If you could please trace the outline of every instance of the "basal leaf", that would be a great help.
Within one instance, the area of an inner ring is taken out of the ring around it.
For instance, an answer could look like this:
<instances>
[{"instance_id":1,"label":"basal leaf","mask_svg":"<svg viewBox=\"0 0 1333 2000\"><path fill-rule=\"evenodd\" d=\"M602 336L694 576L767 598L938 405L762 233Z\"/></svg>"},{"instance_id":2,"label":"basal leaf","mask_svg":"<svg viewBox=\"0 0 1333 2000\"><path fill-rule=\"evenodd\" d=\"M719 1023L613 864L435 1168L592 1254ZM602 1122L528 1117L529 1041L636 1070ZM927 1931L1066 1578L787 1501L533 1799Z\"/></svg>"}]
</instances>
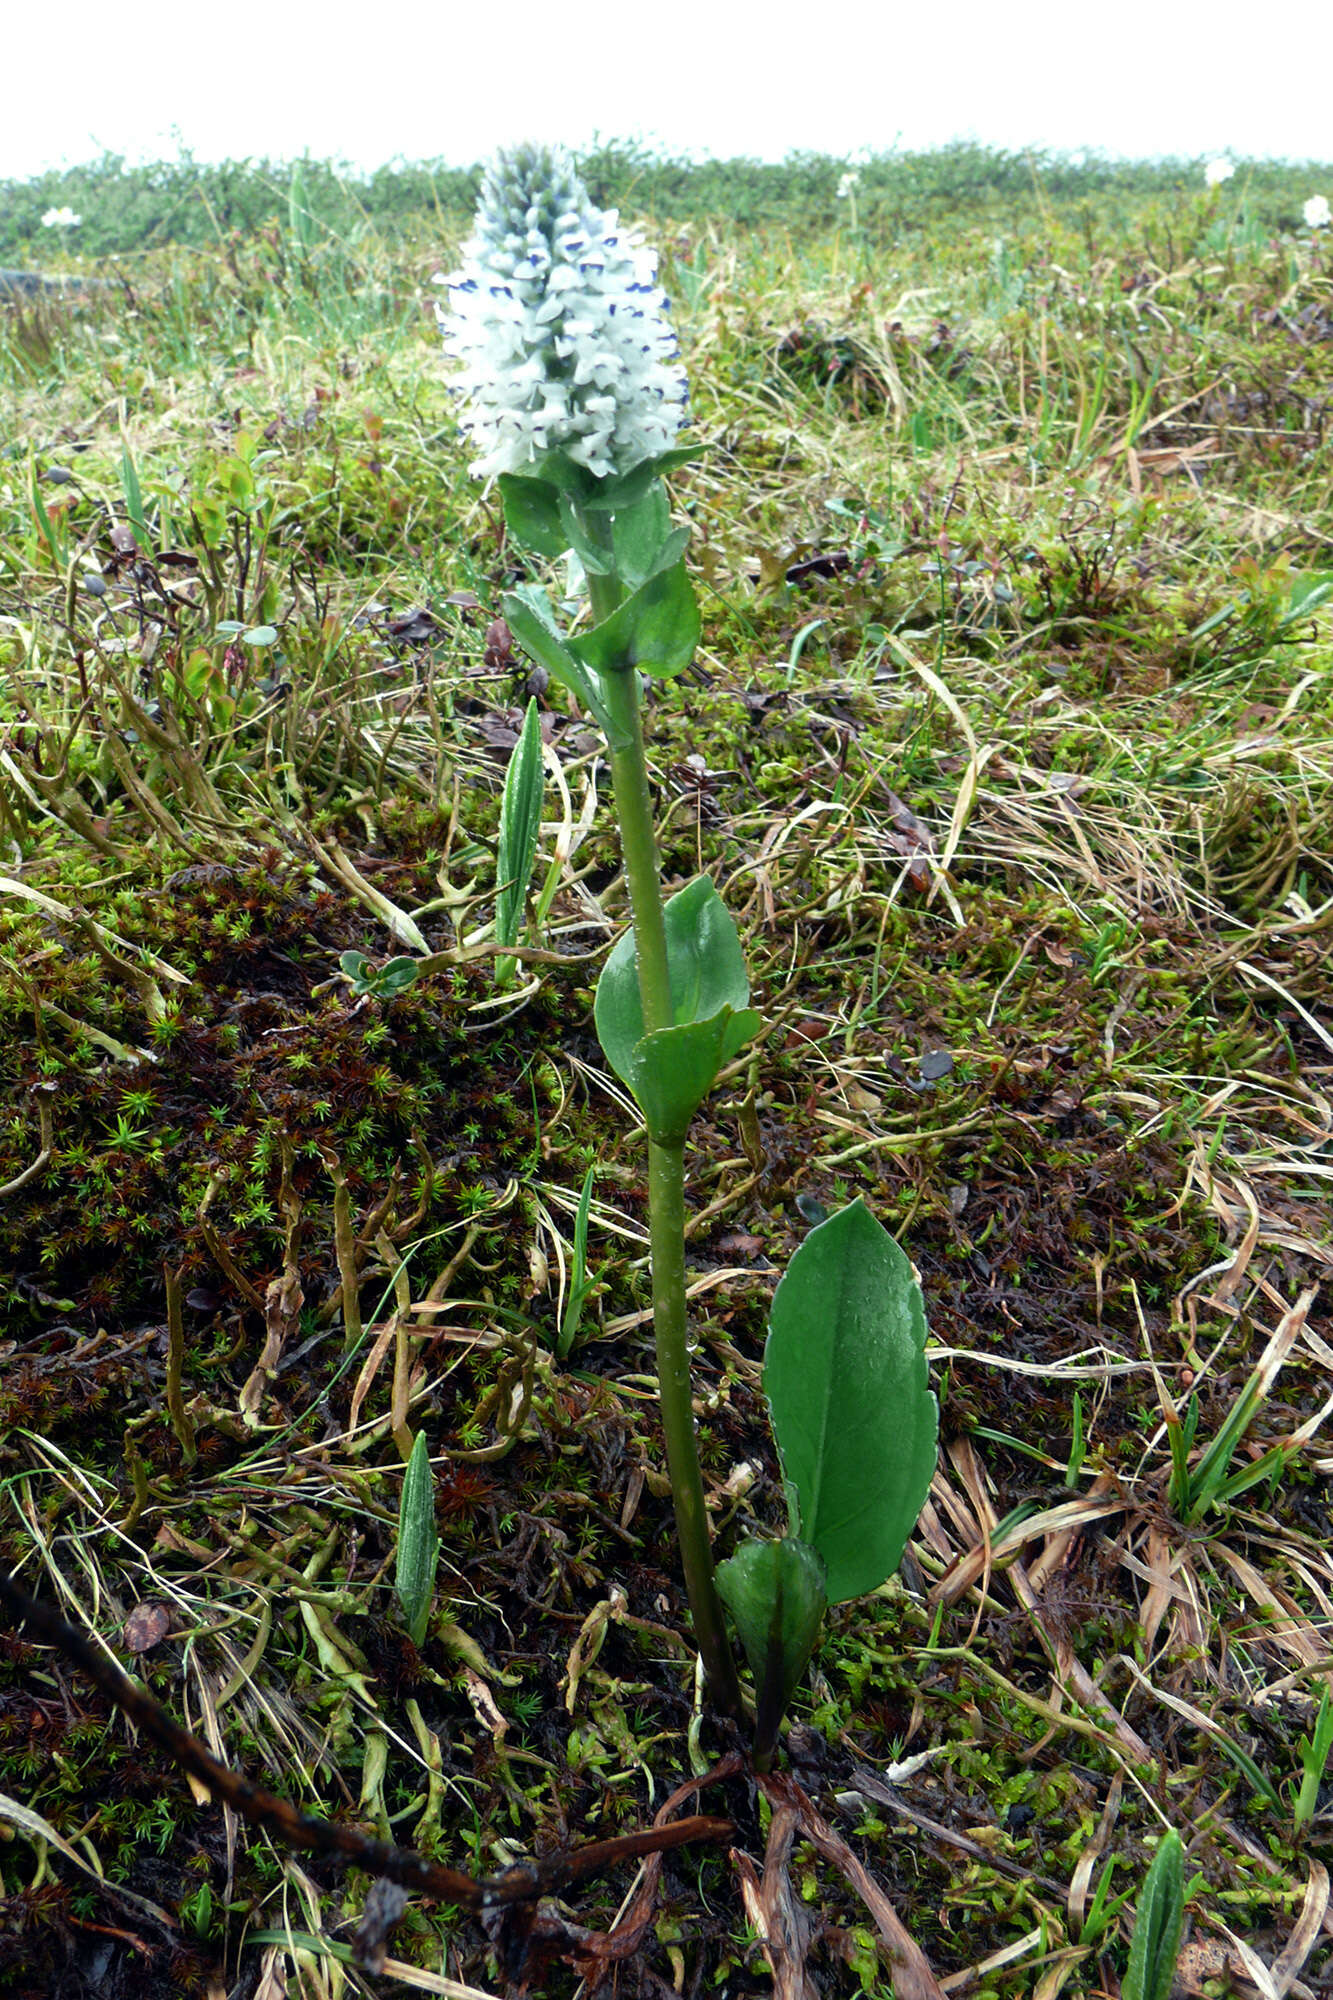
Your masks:
<instances>
[{"instance_id":1,"label":"basal leaf","mask_svg":"<svg viewBox=\"0 0 1333 2000\"><path fill-rule=\"evenodd\" d=\"M718 1591L733 1618L755 1680L758 1702L755 1754L762 1764L776 1739L783 1714L811 1656L827 1604L823 1564L814 1549L794 1538L779 1540L749 1539L715 1570Z\"/></svg>"},{"instance_id":2,"label":"basal leaf","mask_svg":"<svg viewBox=\"0 0 1333 2000\"><path fill-rule=\"evenodd\" d=\"M873 1591L893 1573L928 1492L937 1457L937 1406L927 1384L926 1327L921 1294L906 1255L861 1201L855 1201L812 1230L794 1257L773 1298L763 1380L799 1537L813 1546L825 1564L829 1602L835 1604Z\"/></svg>"}]
</instances>

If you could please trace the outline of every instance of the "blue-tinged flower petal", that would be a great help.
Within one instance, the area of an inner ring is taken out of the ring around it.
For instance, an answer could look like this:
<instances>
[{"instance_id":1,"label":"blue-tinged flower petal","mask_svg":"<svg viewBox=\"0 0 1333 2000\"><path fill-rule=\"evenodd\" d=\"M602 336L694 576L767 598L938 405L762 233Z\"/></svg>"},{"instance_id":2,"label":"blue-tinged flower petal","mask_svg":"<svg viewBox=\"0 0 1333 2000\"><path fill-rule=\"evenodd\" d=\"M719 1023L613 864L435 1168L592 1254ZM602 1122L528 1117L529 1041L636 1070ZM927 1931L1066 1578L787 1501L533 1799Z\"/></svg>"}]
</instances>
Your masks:
<instances>
[{"instance_id":1,"label":"blue-tinged flower petal","mask_svg":"<svg viewBox=\"0 0 1333 2000\"><path fill-rule=\"evenodd\" d=\"M453 385L463 405L462 422L478 451L471 468L479 475L522 469L552 451L561 451L599 477L611 476L671 447L687 414L687 386L656 275L656 257L634 230L621 230L617 211L596 209L567 155L530 147L496 159L486 173L473 234L464 250L461 269L447 280L450 308L436 307L447 343L463 366Z\"/></svg>"}]
</instances>

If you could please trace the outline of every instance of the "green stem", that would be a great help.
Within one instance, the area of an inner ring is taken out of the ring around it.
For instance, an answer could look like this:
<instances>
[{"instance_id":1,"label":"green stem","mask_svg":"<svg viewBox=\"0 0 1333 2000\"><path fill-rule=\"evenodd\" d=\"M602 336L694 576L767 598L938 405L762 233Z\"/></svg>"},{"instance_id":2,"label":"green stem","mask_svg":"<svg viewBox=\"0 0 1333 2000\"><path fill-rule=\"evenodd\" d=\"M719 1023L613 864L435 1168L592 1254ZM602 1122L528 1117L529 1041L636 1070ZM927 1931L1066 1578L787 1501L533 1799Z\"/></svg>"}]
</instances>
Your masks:
<instances>
[{"instance_id":1,"label":"green stem","mask_svg":"<svg viewBox=\"0 0 1333 2000\"><path fill-rule=\"evenodd\" d=\"M697 1640L710 1688L719 1707L733 1716L741 1715L739 1684L715 1583L709 1529L695 1435L688 1345L684 1237L684 1144L662 1145L649 1140L649 1176L651 1266L659 1394L681 1559Z\"/></svg>"},{"instance_id":2,"label":"green stem","mask_svg":"<svg viewBox=\"0 0 1333 2000\"><path fill-rule=\"evenodd\" d=\"M740 1715L741 1705L735 1666L714 1581L710 1537L693 1421L685 1275L683 1142L664 1146L649 1140L649 1182L651 1269L659 1394L682 1565L700 1653L715 1701L727 1714ZM660 875L640 714L637 671L630 669L602 675L604 696L621 749L609 753L634 927L641 1004L646 1034L674 1025Z\"/></svg>"}]
</instances>

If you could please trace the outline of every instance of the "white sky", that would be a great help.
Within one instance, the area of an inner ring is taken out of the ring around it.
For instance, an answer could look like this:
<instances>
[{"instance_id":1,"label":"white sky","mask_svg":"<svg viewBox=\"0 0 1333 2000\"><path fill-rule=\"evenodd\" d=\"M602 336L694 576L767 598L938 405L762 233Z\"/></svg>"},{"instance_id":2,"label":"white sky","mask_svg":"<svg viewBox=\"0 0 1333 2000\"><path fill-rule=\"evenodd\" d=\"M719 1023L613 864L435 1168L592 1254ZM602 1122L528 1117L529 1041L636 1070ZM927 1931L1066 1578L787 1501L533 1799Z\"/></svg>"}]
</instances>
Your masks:
<instances>
[{"instance_id":1,"label":"white sky","mask_svg":"<svg viewBox=\"0 0 1333 2000\"><path fill-rule=\"evenodd\" d=\"M1261 11L1216 0L938 0L658 0L436 0L428 9L405 0L171 0L64 0L57 7L15 6L3 32L6 79L0 121L0 176L24 177L114 151L134 160L175 158L180 140L202 160L310 153L369 169L399 157L467 164L516 139L647 138L671 151L780 158L790 150L921 149L968 136L997 145L1125 154L1333 159L1333 7L1328 0L1283 0Z\"/></svg>"}]
</instances>

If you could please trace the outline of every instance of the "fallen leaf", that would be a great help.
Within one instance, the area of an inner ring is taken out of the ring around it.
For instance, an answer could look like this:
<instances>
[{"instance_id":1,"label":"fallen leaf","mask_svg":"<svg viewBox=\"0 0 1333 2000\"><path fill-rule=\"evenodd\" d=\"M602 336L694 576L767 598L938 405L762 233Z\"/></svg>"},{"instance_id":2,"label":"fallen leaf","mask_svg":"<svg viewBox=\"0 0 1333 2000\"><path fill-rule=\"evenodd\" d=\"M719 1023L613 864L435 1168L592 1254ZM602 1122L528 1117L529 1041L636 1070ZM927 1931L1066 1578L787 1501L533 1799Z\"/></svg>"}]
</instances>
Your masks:
<instances>
[{"instance_id":1,"label":"fallen leaf","mask_svg":"<svg viewBox=\"0 0 1333 2000\"><path fill-rule=\"evenodd\" d=\"M122 1635L122 1643L127 1651L136 1655L149 1651L165 1638L171 1626L171 1614L168 1608L159 1602L147 1601L135 1606L126 1619Z\"/></svg>"}]
</instances>

